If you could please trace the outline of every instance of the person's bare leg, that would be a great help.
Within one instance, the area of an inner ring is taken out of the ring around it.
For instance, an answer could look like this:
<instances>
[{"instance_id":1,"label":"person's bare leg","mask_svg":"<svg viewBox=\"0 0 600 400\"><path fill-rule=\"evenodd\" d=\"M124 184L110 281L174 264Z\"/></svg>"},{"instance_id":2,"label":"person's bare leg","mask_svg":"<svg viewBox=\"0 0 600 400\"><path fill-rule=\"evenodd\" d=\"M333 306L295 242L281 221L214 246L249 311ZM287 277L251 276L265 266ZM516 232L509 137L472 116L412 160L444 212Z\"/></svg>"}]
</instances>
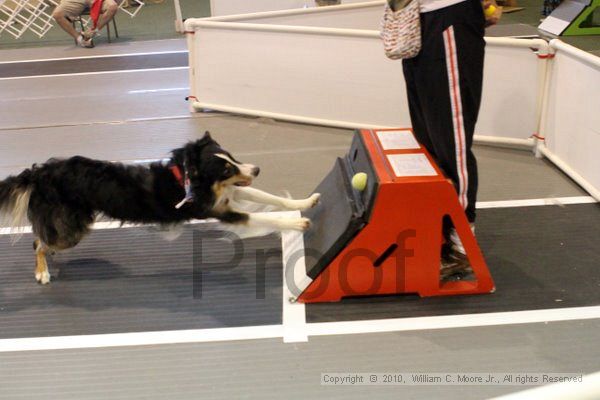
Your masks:
<instances>
[{"instance_id":1,"label":"person's bare leg","mask_svg":"<svg viewBox=\"0 0 600 400\"><path fill-rule=\"evenodd\" d=\"M80 33L75 29L70 21L66 17L65 13L58 8L53 11L52 16L58 24L62 29L76 40Z\"/></svg>"},{"instance_id":2,"label":"person's bare leg","mask_svg":"<svg viewBox=\"0 0 600 400\"><path fill-rule=\"evenodd\" d=\"M118 9L118 4L113 0L105 0L104 3L106 5L106 9L99 17L97 25L96 30L100 30L113 18L116 13Z\"/></svg>"}]
</instances>

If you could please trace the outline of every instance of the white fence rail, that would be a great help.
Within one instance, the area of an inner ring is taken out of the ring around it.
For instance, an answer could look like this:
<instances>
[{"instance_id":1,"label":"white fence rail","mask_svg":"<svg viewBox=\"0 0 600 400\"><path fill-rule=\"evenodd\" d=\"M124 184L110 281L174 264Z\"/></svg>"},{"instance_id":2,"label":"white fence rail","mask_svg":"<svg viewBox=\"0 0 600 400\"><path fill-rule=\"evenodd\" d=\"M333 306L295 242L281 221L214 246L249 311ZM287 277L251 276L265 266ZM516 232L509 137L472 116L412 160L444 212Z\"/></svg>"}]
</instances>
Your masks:
<instances>
[{"instance_id":1,"label":"white fence rail","mask_svg":"<svg viewBox=\"0 0 600 400\"><path fill-rule=\"evenodd\" d=\"M401 62L388 60L384 55L377 28L384 0L330 7L257 13L185 21L190 59L191 110L208 109L273 118L297 122L351 128L373 128L410 126L410 122ZM485 38L487 42L482 106L476 130L476 140L489 143L536 146L538 153L545 155L568 173L597 199L600 186L600 159L593 156L593 151L600 145L598 131L600 112L594 112L600 102L600 75L598 58L583 52L578 52L558 41L552 42L552 46L540 39ZM544 146L542 135L548 136Z\"/></svg>"},{"instance_id":2,"label":"white fence rail","mask_svg":"<svg viewBox=\"0 0 600 400\"><path fill-rule=\"evenodd\" d=\"M229 0L211 0L211 16L217 16L243 14L254 12L269 11L295 9L315 6L315 0ZM342 4L353 3L364 1L365 0L341 0Z\"/></svg>"},{"instance_id":3,"label":"white fence rail","mask_svg":"<svg viewBox=\"0 0 600 400\"><path fill-rule=\"evenodd\" d=\"M555 53L548 79L547 107L542 118L542 133L545 138L545 146L540 149L542 153L569 175L600 202L600 158L598 154L600 146L600 58L585 52L558 40L553 40L550 44Z\"/></svg>"}]
</instances>

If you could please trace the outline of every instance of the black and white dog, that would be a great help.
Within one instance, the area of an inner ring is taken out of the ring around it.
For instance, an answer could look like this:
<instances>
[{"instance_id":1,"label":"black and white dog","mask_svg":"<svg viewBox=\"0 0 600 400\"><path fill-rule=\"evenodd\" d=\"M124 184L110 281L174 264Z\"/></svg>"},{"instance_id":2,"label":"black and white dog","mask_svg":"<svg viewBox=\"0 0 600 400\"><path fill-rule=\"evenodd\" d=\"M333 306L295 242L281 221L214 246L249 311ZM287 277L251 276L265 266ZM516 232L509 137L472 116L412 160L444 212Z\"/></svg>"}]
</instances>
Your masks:
<instances>
[{"instance_id":1,"label":"black and white dog","mask_svg":"<svg viewBox=\"0 0 600 400\"><path fill-rule=\"evenodd\" d=\"M303 231L309 228L311 222L306 218L279 218L262 213L248 213L235 209L235 203L242 201L271 205L283 210L304 210L315 206L319 200L319 194L300 200L278 197L250 187L253 180L259 173L259 168L253 165L240 163L206 132L203 138L172 151L170 162L157 162L148 166L130 165L94 160L78 156L67 159L52 159L41 165L35 165L19 174L0 181L0 215L8 216L10 226L19 228L31 224L35 239L36 264L35 275L37 281L46 285L50 280L45 254L76 246L88 232L97 215L101 213L113 219L133 223L171 225L194 219L215 218L227 224L243 224L251 228L269 228L275 230L294 230Z\"/></svg>"}]
</instances>

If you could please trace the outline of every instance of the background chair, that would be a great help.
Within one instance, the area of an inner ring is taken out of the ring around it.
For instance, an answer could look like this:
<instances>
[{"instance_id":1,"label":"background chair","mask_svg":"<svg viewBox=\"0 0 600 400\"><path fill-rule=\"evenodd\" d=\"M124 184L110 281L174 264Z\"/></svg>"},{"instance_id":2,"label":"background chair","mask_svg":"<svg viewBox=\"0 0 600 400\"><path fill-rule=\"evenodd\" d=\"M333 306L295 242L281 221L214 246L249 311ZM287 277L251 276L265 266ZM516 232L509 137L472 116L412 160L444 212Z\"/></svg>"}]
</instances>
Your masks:
<instances>
[{"instance_id":1,"label":"background chair","mask_svg":"<svg viewBox=\"0 0 600 400\"><path fill-rule=\"evenodd\" d=\"M76 18L71 19L74 28L78 22L79 23L81 32L84 32L86 28L91 21L90 16L90 11L89 7L86 7L80 16ZM105 25L106 28L108 43L112 43L110 26L111 21L114 29L115 37L118 38L119 36L117 27L115 19L116 15Z\"/></svg>"}]
</instances>

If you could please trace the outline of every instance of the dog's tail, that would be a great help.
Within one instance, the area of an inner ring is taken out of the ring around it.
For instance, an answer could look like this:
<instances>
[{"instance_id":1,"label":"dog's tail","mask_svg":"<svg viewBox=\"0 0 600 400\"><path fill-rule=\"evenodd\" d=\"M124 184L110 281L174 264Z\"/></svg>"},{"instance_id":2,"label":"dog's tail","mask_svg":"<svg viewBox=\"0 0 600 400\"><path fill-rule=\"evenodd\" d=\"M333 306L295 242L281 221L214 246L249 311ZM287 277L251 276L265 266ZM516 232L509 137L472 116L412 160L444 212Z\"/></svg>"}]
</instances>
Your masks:
<instances>
[{"instance_id":1,"label":"dog's tail","mask_svg":"<svg viewBox=\"0 0 600 400\"><path fill-rule=\"evenodd\" d=\"M32 190L31 181L31 171L27 170L17 176L12 176L0 182L0 229L4 229L8 228L13 237L13 241L18 240L23 233L25 227L29 225L28 220L28 215L29 203Z\"/></svg>"}]
</instances>

